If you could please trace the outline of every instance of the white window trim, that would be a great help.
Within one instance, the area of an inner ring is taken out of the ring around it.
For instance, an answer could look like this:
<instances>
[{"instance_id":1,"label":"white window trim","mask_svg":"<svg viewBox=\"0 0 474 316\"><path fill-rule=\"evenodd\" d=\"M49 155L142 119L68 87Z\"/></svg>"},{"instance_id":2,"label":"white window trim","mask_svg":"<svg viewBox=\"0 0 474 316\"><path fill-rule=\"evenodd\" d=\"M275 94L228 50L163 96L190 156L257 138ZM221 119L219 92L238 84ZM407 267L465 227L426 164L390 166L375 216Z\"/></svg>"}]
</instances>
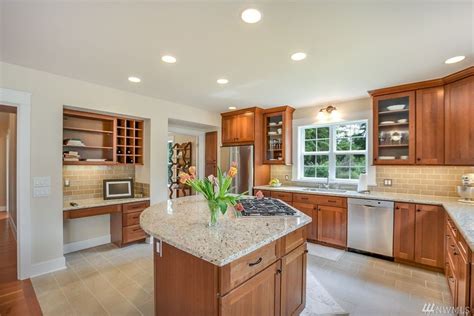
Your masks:
<instances>
[{"instance_id":1,"label":"white window trim","mask_svg":"<svg viewBox=\"0 0 474 316\"><path fill-rule=\"evenodd\" d=\"M315 128L328 127L330 128L329 143L330 151L326 152L317 152L317 154L323 154L327 153L329 156L329 183L346 184L357 184L358 180L356 179L336 179L335 174L336 174L335 159L336 154L366 154L366 170L368 173L369 167L369 135L370 137L369 128L369 122L366 118L362 120L356 120L319 124L314 124L298 126L297 129L297 154L296 167L297 177L292 181L318 183L326 183L328 178L315 177L315 178L303 176L303 168L304 164L303 160L304 154L303 150L304 146L304 130L307 128ZM334 127L338 125L356 124L359 123L365 123L367 127L366 142L366 150L362 151L336 151L335 146Z\"/></svg>"}]
</instances>

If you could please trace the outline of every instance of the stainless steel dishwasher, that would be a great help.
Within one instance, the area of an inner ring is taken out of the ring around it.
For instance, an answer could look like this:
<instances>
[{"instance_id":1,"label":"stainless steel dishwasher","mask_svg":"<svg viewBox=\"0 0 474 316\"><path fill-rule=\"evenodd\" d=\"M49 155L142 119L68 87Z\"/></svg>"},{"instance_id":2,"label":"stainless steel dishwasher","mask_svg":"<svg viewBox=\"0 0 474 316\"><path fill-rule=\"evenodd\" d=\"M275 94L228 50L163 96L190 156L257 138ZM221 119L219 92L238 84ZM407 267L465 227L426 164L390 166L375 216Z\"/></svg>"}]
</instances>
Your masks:
<instances>
[{"instance_id":1,"label":"stainless steel dishwasher","mask_svg":"<svg viewBox=\"0 0 474 316\"><path fill-rule=\"evenodd\" d=\"M348 246L349 250L371 254L380 256L393 258L393 234L394 212L394 202L364 199L348 198Z\"/></svg>"}]
</instances>

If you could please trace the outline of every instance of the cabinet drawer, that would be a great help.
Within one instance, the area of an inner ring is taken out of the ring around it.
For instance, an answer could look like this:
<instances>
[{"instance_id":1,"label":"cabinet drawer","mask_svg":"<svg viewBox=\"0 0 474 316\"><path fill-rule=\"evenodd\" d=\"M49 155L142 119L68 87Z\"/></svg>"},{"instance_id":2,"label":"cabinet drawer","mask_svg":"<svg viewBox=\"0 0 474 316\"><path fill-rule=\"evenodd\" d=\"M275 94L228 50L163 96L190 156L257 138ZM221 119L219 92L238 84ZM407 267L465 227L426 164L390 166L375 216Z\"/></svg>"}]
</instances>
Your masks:
<instances>
[{"instance_id":1,"label":"cabinet drawer","mask_svg":"<svg viewBox=\"0 0 474 316\"><path fill-rule=\"evenodd\" d=\"M146 238L147 234L141 229L139 225L134 225L132 226L124 227L123 230L123 243L126 243Z\"/></svg>"},{"instance_id":2,"label":"cabinet drawer","mask_svg":"<svg viewBox=\"0 0 474 316\"><path fill-rule=\"evenodd\" d=\"M280 255L283 256L295 249L306 241L306 231L305 227L301 228L300 228L285 236L281 239L281 251Z\"/></svg>"},{"instance_id":3,"label":"cabinet drawer","mask_svg":"<svg viewBox=\"0 0 474 316\"><path fill-rule=\"evenodd\" d=\"M314 204L318 204L318 197L317 195L307 194L293 194L293 201L296 202Z\"/></svg>"},{"instance_id":4,"label":"cabinet drawer","mask_svg":"<svg viewBox=\"0 0 474 316\"><path fill-rule=\"evenodd\" d=\"M448 217L447 218L447 231L450 231L454 238L457 239L458 233L458 231L452 220Z\"/></svg>"},{"instance_id":5,"label":"cabinet drawer","mask_svg":"<svg viewBox=\"0 0 474 316\"><path fill-rule=\"evenodd\" d=\"M118 205L112 205L97 207L80 209L67 211L63 213L64 219L73 219L87 217L91 216L95 216L107 214L120 213L122 209L122 207L119 203Z\"/></svg>"},{"instance_id":6,"label":"cabinet drawer","mask_svg":"<svg viewBox=\"0 0 474 316\"><path fill-rule=\"evenodd\" d=\"M337 207L341 207L343 208L347 206L347 200L346 198L330 196L318 196L318 205L333 206Z\"/></svg>"},{"instance_id":7,"label":"cabinet drawer","mask_svg":"<svg viewBox=\"0 0 474 316\"><path fill-rule=\"evenodd\" d=\"M141 201L139 202L135 202L131 203L123 204L123 213L131 213L135 212L142 211L148 207L150 206L149 201Z\"/></svg>"},{"instance_id":8,"label":"cabinet drawer","mask_svg":"<svg viewBox=\"0 0 474 316\"><path fill-rule=\"evenodd\" d=\"M124 227L133 225L137 225L139 224L141 211L137 212L131 213L125 213L122 215L123 219L123 225Z\"/></svg>"},{"instance_id":9,"label":"cabinet drawer","mask_svg":"<svg viewBox=\"0 0 474 316\"><path fill-rule=\"evenodd\" d=\"M237 286L241 284L277 260L277 242L275 241L260 248L255 251L228 264L220 269L221 277L220 291L221 295L225 294Z\"/></svg>"},{"instance_id":10,"label":"cabinet drawer","mask_svg":"<svg viewBox=\"0 0 474 316\"><path fill-rule=\"evenodd\" d=\"M445 274L448 282L448 286L452 297L453 299L453 305L456 306L457 304L457 288L456 279L453 272L451 263L450 262L446 262L445 269Z\"/></svg>"},{"instance_id":11,"label":"cabinet drawer","mask_svg":"<svg viewBox=\"0 0 474 316\"><path fill-rule=\"evenodd\" d=\"M292 202L292 196L293 194L288 192L284 192L272 191L271 193L271 197L274 198L279 199L286 202Z\"/></svg>"}]
</instances>

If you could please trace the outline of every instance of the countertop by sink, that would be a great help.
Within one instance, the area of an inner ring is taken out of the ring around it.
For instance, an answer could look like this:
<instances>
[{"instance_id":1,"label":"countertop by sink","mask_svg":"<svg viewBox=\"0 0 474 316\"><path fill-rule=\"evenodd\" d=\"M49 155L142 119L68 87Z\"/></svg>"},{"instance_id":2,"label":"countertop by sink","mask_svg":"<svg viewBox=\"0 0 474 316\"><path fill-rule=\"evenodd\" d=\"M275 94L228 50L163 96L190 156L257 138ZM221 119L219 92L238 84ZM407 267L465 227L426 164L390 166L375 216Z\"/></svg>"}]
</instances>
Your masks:
<instances>
[{"instance_id":1,"label":"countertop by sink","mask_svg":"<svg viewBox=\"0 0 474 316\"><path fill-rule=\"evenodd\" d=\"M358 198L382 200L400 202L422 204L438 205L443 206L456 225L473 252L474 250L474 205L465 203L459 202L460 197L447 197L424 195L381 192L372 192L368 194L363 193L359 193L355 191L335 192L328 192L323 190L319 191L308 191L306 187L292 186L282 186L278 187L266 186L257 186L253 189L262 190L266 190L308 194L338 196L352 198Z\"/></svg>"},{"instance_id":2,"label":"countertop by sink","mask_svg":"<svg viewBox=\"0 0 474 316\"><path fill-rule=\"evenodd\" d=\"M140 225L147 233L179 249L209 262L217 266L223 266L306 225L311 222L311 218L298 211L296 216L244 217L236 217L231 207L224 216L220 214L217 227L207 227L210 217L207 202L201 195L168 200L151 206L142 213L140 219Z\"/></svg>"},{"instance_id":3,"label":"countertop by sink","mask_svg":"<svg viewBox=\"0 0 474 316\"><path fill-rule=\"evenodd\" d=\"M68 211L81 209L93 207L98 207L102 206L122 204L143 201L147 201L151 199L148 197L142 197L141 198L137 198L115 199L111 200L97 199L86 199L76 200L64 201L63 211ZM71 206L69 203L74 202L78 204L77 206Z\"/></svg>"}]
</instances>

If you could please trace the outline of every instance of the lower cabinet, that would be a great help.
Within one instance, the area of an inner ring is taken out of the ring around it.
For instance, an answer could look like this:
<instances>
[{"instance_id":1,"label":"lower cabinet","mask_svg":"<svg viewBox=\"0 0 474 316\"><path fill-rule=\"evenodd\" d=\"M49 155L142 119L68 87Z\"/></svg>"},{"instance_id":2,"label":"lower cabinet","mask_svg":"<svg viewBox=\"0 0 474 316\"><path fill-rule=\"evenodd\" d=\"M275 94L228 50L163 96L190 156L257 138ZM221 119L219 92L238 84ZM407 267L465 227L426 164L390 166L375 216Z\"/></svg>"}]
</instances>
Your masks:
<instances>
[{"instance_id":1,"label":"lower cabinet","mask_svg":"<svg viewBox=\"0 0 474 316\"><path fill-rule=\"evenodd\" d=\"M111 214L110 226L111 234L111 241L115 244L120 247L133 242L145 239L148 235L141 228L139 224L141 212L150 205L149 201L142 201L138 202L128 203L122 205L122 212Z\"/></svg>"},{"instance_id":2,"label":"lower cabinet","mask_svg":"<svg viewBox=\"0 0 474 316\"><path fill-rule=\"evenodd\" d=\"M394 257L405 262L411 262L435 268L444 269L445 264L444 257L444 211L440 206L426 205L418 205L406 203L395 203L394 228Z\"/></svg>"},{"instance_id":3,"label":"lower cabinet","mask_svg":"<svg viewBox=\"0 0 474 316\"><path fill-rule=\"evenodd\" d=\"M306 290L306 275L307 255L306 244L303 244L284 257L282 258L281 267L281 315L299 315L305 306Z\"/></svg>"},{"instance_id":4,"label":"lower cabinet","mask_svg":"<svg viewBox=\"0 0 474 316\"><path fill-rule=\"evenodd\" d=\"M312 222L308 225L306 226L307 228L307 239L310 240L316 241L318 236L317 235L317 212L315 209L315 205L306 203L294 202L293 203L293 207L294 207L307 215L312 218Z\"/></svg>"},{"instance_id":5,"label":"lower cabinet","mask_svg":"<svg viewBox=\"0 0 474 316\"><path fill-rule=\"evenodd\" d=\"M318 241L324 242L330 244L343 247L346 247L347 243L347 209L338 207L318 205L317 212L317 218L318 230L317 228Z\"/></svg>"},{"instance_id":6,"label":"lower cabinet","mask_svg":"<svg viewBox=\"0 0 474 316\"><path fill-rule=\"evenodd\" d=\"M243 315L278 315L280 299L280 285L281 271L279 267L280 262L278 261L273 264L246 282L234 289L226 295L220 298L220 315L232 316Z\"/></svg>"}]
</instances>

